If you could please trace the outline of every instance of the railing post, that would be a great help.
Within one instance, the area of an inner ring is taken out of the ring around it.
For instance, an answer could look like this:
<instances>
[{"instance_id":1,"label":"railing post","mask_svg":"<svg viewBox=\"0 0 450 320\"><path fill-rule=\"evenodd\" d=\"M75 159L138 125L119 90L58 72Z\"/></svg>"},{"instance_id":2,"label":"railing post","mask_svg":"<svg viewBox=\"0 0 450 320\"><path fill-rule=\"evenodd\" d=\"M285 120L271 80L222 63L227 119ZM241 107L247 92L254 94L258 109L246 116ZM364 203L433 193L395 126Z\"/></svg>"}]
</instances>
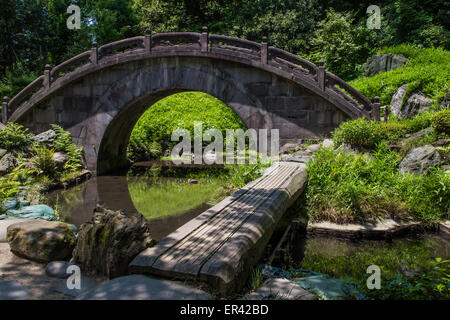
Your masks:
<instances>
[{"instance_id":1,"label":"railing post","mask_svg":"<svg viewBox=\"0 0 450 320\"><path fill-rule=\"evenodd\" d=\"M151 37L152 37L150 28L147 28L144 40L144 47L146 52L150 52L151 50L152 43L151 42Z\"/></svg>"},{"instance_id":2,"label":"railing post","mask_svg":"<svg viewBox=\"0 0 450 320\"><path fill-rule=\"evenodd\" d=\"M388 122L389 110L389 106L384 106L384 122Z\"/></svg>"},{"instance_id":3,"label":"railing post","mask_svg":"<svg viewBox=\"0 0 450 320\"><path fill-rule=\"evenodd\" d=\"M43 84L45 89L46 89L50 88L51 84L51 66L48 64L45 65L44 73L44 77Z\"/></svg>"},{"instance_id":4,"label":"railing post","mask_svg":"<svg viewBox=\"0 0 450 320\"><path fill-rule=\"evenodd\" d=\"M375 121L379 122L380 120L380 109L379 96L377 96L374 98L373 107L372 116Z\"/></svg>"},{"instance_id":5,"label":"railing post","mask_svg":"<svg viewBox=\"0 0 450 320\"><path fill-rule=\"evenodd\" d=\"M201 52L208 52L208 29L205 25L202 29L202 31L200 39L201 48Z\"/></svg>"},{"instance_id":6,"label":"railing post","mask_svg":"<svg viewBox=\"0 0 450 320\"><path fill-rule=\"evenodd\" d=\"M5 124L7 123L8 119L8 110L9 98L6 96L3 97L2 108L2 123Z\"/></svg>"},{"instance_id":7,"label":"railing post","mask_svg":"<svg viewBox=\"0 0 450 320\"><path fill-rule=\"evenodd\" d=\"M263 36L261 46L261 52L260 50L261 58L261 63L263 64L267 64L268 60L268 48L267 37L265 36Z\"/></svg>"},{"instance_id":8,"label":"railing post","mask_svg":"<svg viewBox=\"0 0 450 320\"><path fill-rule=\"evenodd\" d=\"M324 63L323 61L319 61L318 66L318 75L317 79L319 88L323 91L325 90L325 74Z\"/></svg>"},{"instance_id":9,"label":"railing post","mask_svg":"<svg viewBox=\"0 0 450 320\"><path fill-rule=\"evenodd\" d=\"M90 59L92 64L97 65L98 63L98 46L97 42L93 42L92 44L91 53L91 59Z\"/></svg>"}]
</instances>

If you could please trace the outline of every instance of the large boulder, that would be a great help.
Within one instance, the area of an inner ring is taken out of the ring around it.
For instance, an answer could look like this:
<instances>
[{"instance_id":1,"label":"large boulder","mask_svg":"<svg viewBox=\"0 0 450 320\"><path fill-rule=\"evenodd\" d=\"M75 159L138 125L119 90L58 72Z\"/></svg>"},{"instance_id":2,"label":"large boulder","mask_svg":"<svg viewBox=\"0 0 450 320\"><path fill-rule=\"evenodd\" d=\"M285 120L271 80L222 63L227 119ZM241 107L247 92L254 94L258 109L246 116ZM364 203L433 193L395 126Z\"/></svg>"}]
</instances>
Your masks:
<instances>
[{"instance_id":1,"label":"large boulder","mask_svg":"<svg viewBox=\"0 0 450 320\"><path fill-rule=\"evenodd\" d=\"M36 143L38 143L45 147L50 148L54 147L54 142L57 136L55 131L51 129L50 130L43 132L31 138L32 141Z\"/></svg>"},{"instance_id":2,"label":"large boulder","mask_svg":"<svg viewBox=\"0 0 450 320\"><path fill-rule=\"evenodd\" d=\"M428 110L433 100L427 98L423 95L419 93L415 93L410 96L405 103L403 103L404 97L406 93L408 85L401 86L393 97L390 106L391 112L399 118L411 118L417 114L422 112Z\"/></svg>"},{"instance_id":3,"label":"large boulder","mask_svg":"<svg viewBox=\"0 0 450 320\"><path fill-rule=\"evenodd\" d=\"M397 91L393 96L391 100L390 107L391 113L398 117L401 111L402 103L408 87L408 84L403 84Z\"/></svg>"},{"instance_id":4,"label":"large boulder","mask_svg":"<svg viewBox=\"0 0 450 320\"><path fill-rule=\"evenodd\" d=\"M12 153L7 153L1 158L0 163L0 176L2 176L12 171L16 164L16 160Z\"/></svg>"},{"instance_id":5,"label":"large boulder","mask_svg":"<svg viewBox=\"0 0 450 320\"><path fill-rule=\"evenodd\" d=\"M70 257L76 242L76 236L72 229L67 223L31 219L27 221L11 225L7 229L7 239L12 252L19 256L35 261L42 262L47 262L57 260L63 260Z\"/></svg>"},{"instance_id":6,"label":"large boulder","mask_svg":"<svg viewBox=\"0 0 450 320\"><path fill-rule=\"evenodd\" d=\"M421 174L429 170L430 167L436 166L440 164L440 156L438 151L434 147L430 145L425 146L416 148L411 151L401 162L399 166L400 172L404 173L408 173Z\"/></svg>"},{"instance_id":7,"label":"large boulder","mask_svg":"<svg viewBox=\"0 0 450 320\"><path fill-rule=\"evenodd\" d=\"M403 66L409 61L403 55L393 54L384 54L382 55L375 55L369 58L366 63L364 67L365 75L368 76L373 76L378 73L393 70Z\"/></svg>"},{"instance_id":8,"label":"large boulder","mask_svg":"<svg viewBox=\"0 0 450 320\"><path fill-rule=\"evenodd\" d=\"M127 274L128 265L140 252L156 243L151 239L149 227L146 219L140 214L127 215L124 211L112 211L101 207L97 207L91 220L80 227L76 246L73 255L72 262L77 264L86 271L96 272L100 272L109 277L112 278Z\"/></svg>"}]
</instances>

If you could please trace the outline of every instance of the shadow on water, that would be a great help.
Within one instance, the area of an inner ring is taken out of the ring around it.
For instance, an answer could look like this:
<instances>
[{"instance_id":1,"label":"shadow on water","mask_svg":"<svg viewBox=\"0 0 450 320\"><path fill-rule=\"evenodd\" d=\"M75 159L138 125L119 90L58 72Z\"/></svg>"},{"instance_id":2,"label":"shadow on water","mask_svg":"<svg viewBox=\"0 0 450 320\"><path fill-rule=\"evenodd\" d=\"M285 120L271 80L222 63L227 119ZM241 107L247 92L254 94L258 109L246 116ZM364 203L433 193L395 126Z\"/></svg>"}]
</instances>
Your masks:
<instances>
[{"instance_id":1,"label":"shadow on water","mask_svg":"<svg viewBox=\"0 0 450 320\"><path fill-rule=\"evenodd\" d=\"M153 239L158 240L167 235L212 206L209 202L213 196L213 192L205 191L203 195L205 202L200 197L194 204L190 196L200 188L203 190L212 189L218 184L213 181L202 181L197 185L188 185L185 179L159 178L155 182L152 178L142 177L134 177L130 179L125 176L99 176L70 189L54 191L48 195L49 205L58 207L62 220L73 224L78 227L90 220L97 204L101 204L112 210L124 210L129 214L135 214L140 211L136 207L141 207L142 214L148 218ZM179 192L174 196L180 209L170 212L168 208L161 209L165 212L160 216L153 217L148 214L149 210L158 212L158 198L165 197L164 192L169 192L172 185ZM139 188L132 188L138 184Z\"/></svg>"}]
</instances>

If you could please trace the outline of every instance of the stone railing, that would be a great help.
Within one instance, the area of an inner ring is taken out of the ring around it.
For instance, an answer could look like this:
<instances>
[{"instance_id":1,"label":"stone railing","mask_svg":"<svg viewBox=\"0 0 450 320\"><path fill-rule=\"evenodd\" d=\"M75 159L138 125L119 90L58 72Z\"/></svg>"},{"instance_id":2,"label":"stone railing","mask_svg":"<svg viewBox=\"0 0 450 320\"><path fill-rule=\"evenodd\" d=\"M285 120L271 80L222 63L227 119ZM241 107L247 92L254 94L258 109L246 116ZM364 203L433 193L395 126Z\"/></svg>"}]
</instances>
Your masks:
<instances>
[{"instance_id":1,"label":"stone railing","mask_svg":"<svg viewBox=\"0 0 450 320\"><path fill-rule=\"evenodd\" d=\"M34 95L45 96L46 92L53 88L52 85L69 78L81 70L95 68L99 65L111 63L121 60L122 62L140 57L144 58L158 55L182 53L186 54L199 52L195 55L211 55L217 58L225 57L231 57L245 61L250 61L252 65L261 66L267 66L290 73L292 79L299 78L310 87L323 93L328 98L338 100L356 115L370 118L378 114L373 108L377 106L344 81L335 75L324 70L323 63L315 64L296 55L268 45L266 36L261 43L222 35L209 34L205 26L201 33L191 32L180 32L153 34L147 32L145 36L138 36L103 45L99 47L94 42L91 50L86 51L52 68L47 65L42 76L36 79L15 96L11 101L4 97L2 107L2 122L6 123L9 115L26 102L34 103L33 99Z\"/></svg>"}]
</instances>

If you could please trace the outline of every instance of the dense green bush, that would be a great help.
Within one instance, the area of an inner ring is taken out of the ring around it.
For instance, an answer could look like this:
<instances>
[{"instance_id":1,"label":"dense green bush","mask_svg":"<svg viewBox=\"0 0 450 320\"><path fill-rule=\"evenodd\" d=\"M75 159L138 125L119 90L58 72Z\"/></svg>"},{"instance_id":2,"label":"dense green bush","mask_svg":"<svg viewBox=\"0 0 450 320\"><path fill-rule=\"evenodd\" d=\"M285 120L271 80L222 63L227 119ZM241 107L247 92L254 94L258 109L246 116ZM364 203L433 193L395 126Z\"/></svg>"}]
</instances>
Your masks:
<instances>
[{"instance_id":1,"label":"dense green bush","mask_svg":"<svg viewBox=\"0 0 450 320\"><path fill-rule=\"evenodd\" d=\"M432 125L435 131L438 133L450 134L450 109L446 109L438 112L431 118Z\"/></svg>"},{"instance_id":2,"label":"dense green bush","mask_svg":"<svg viewBox=\"0 0 450 320\"><path fill-rule=\"evenodd\" d=\"M47 176L52 178L56 176L57 172L57 167L53 159L54 153L54 149L38 148L34 148L34 155L32 159L32 162L37 170L38 170L38 174Z\"/></svg>"},{"instance_id":3,"label":"dense green bush","mask_svg":"<svg viewBox=\"0 0 450 320\"><path fill-rule=\"evenodd\" d=\"M68 172L74 172L82 168L82 164L83 148L76 145L72 142L72 138L70 132L66 131L61 127L53 123L52 128L56 134L56 138L54 142L55 147L55 151L64 152L68 157L68 161L64 165L64 170Z\"/></svg>"},{"instance_id":4,"label":"dense green bush","mask_svg":"<svg viewBox=\"0 0 450 320\"><path fill-rule=\"evenodd\" d=\"M245 129L245 126L240 118L227 106L219 100L207 94L199 92L185 92L172 95L161 100L150 107L139 120L132 132L128 148L128 155L131 160L135 161L148 160L149 155L155 154L152 146L155 146L155 142L162 146L157 148L163 150L171 149L177 142L172 142L171 139L172 132L179 128L188 130L191 135L191 140L193 144L194 132L194 121L202 121L203 131L214 128L220 130L225 139L226 133L226 129Z\"/></svg>"},{"instance_id":5,"label":"dense green bush","mask_svg":"<svg viewBox=\"0 0 450 320\"><path fill-rule=\"evenodd\" d=\"M343 123L334 131L333 135L333 139L337 147L343 144L349 144L353 146L358 148L371 149L375 148L377 144L381 142L382 134L377 130L378 124L374 121L369 121L363 118L357 118L359 119L350 120Z\"/></svg>"},{"instance_id":6,"label":"dense green bush","mask_svg":"<svg viewBox=\"0 0 450 320\"><path fill-rule=\"evenodd\" d=\"M23 149L31 145L32 143L30 139L33 135L28 132L28 129L19 124L11 122L9 122L4 129L0 130L0 148L3 148L7 150L19 149Z\"/></svg>"},{"instance_id":7,"label":"dense green bush","mask_svg":"<svg viewBox=\"0 0 450 320\"><path fill-rule=\"evenodd\" d=\"M441 48L420 48L409 45L400 45L393 47L387 47L379 50L378 54L392 53L405 55L409 60L406 66L390 71L380 73L372 77L361 77L350 82L350 84L370 99L374 99L375 96L379 96L382 105L390 105L391 99L401 85L409 84L408 93L415 91L420 91L435 101L437 101L443 97L450 88L450 56L449 51Z\"/></svg>"},{"instance_id":8,"label":"dense green bush","mask_svg":"<svg viewBox=\"0 0 450 320\"><path fill-rule=\"evenodd\" d=\"M433 169L428 173L422 176L399 173L397 167L400 158L397 154L390 152L385 144L380 143L372 156L361 154L353 154L326 148L321 148L308 166L307 210L312 218L316 220L331 220L339 223L353 221L366 221L376 217L390 215L394 217L406 219L410 218L428 223L449 217L450 199L450 175L444 173L438 169Z\"/></svg>"}]
</instances>

